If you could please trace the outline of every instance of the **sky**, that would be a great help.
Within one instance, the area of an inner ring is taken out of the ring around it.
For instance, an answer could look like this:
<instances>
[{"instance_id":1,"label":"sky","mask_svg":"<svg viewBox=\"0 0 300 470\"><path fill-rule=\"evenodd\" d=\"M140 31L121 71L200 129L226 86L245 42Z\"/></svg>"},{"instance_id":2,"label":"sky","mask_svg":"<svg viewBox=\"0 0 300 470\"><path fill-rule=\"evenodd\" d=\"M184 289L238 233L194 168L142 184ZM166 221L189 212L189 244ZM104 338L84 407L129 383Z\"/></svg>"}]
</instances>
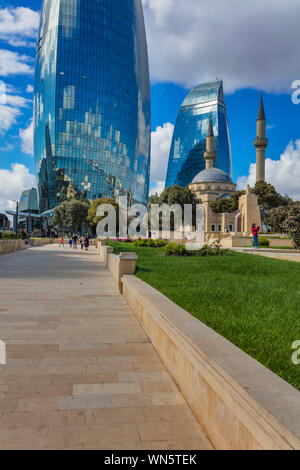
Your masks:
<instances>
[{"instance_id":1,"label":"sky","mask_svg":"<svg viewBox=\"0 0 300 470\"><path fill-rule=\"evenodd\" d=\"M233 178L240 188L255 182L255 149L253 143L256 133L256 120L261 90L263 91L267 121L267 135L270 144L267 149L266 172L267 181L275 185L278 191L300 201L300 32L299 28L300 6L299 0L203 0L143 0L150 62L152 115L151 184L151 193L163 191L173 129L181 103L191 88L201 83L218 77L223 79L230 131L233 163ZM22 190L36 185L32 141L33 69L41 0L0 0L0 211L14 207L13 199L19 198Z\"/></svg>"}]
</instances>

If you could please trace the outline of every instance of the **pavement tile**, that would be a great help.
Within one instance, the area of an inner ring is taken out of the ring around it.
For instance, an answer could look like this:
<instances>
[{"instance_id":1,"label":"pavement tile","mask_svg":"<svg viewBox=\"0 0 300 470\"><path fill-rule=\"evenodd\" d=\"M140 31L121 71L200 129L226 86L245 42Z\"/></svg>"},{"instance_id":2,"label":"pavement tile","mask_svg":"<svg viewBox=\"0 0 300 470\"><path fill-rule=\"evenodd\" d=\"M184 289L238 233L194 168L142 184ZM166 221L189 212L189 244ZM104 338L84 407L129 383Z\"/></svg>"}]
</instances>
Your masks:
<instances>
[{"instance_id":1,"label":"pavement tile","mask_svg":"<svg viewBox=\"0 0 300 470\"><path fill-rule=\"evenodd\" d=\"M137 383L103 383L101 384L83 384L85 385L79 384L73 386L73 397L81 396L104 395L132 394L142 393L141 386Z\"/></svg>"},{"instance_id":2,"label":"pavement tile","mask_svg":"<svg viewBox=\"0 0 300 470\"><path fill-rule=\"evenodd\" d=\"M141 381L140 384L143 392L146 393L153 393L170 392L174 392L178 390L174 382L170 379L166 380L154 381Z\"/></svg>"},{"instance_id":3,"label":"pavement tile","mask_svg":"<svg viewBox=\"0 0 300 470\"><path fill-rule=\"evenodd\" d=\"M170 378L169 374L165 371L161 371L157 372L132 372L134 373L128 372L120 372L118 373L119 381L121 382L125 382L130 383L128 382L151 381L167 380Z\"/></svg>"},{"instance_id":4,"label":"pavement tile","mask_svg":"<svg viewBox=\"0 0 300 470\"><path fill-rule=\"evenodd\" d=\"M214 450L212 445L208 439L204 434L201 438L197 439L192 439L174 440L168 441L168 449L171 450Z\"/></svg>"},{"instance_id":5,"label":"pavement tile","mask_svg":"<svg viewBox=\"0 0 300 470\"><path fill-rule=\"evenodd\" d=\"M117 372L104 372L97 374L80 375L72 374L63 374L50 376L53 384L90 384L109 383L113 383L118 382Z\"/></svg>"},{"instance_id":6,"label":"pavement tile","mask_svg":"<svg viewBox=\"0 0 300 470\"><path fill-rule=\"evenodd\" d=\"M149 394L151 398L153 405L159 406L172 405L182 405L186 403L184 399L180 393L178 392L168 392L164 393L153 393Z\"/></svg>"},{"instance_id":7,"label":"pavement tile","mask_svg":"<svg viewBox=\"0 0 300 470\"><path fill-rule=\"evenodd\" d=\"M118 425L76 426L54 427L50 427L47 439L46 446L61 448L80 445L82 444L85 446L93 445L106 447L109 445L113 445L140 444L140 438L136 426L131 424Z\"/></svg>"},{"instance_id":8,"label":"pavement tile","mask_svg":"<svg viewBox=\"0 0 300 470\"><path fill-rule=\"evenodd\" d=\"M40 450L44 448L46 443L46 439L48 434L48 427L44 427L31 429L26 427L27 428L5 429L1 429L0 434L0 450Z\"/></svg>"},{"instance_id":9,"label":"pavement tile","mask_svg":"<svg viewBox=\"0 0 300 470\"><path fill-rule=\"evenodd\" d=\"M5 413L0 418L0 429L29 428L54 426L79 425L85 425L85 411L67 410L57 410L53 411L47 410L49 411L35 411L25 412Z\"/></svg>"},{"instance_id":10,"label":"pavement tile","mask_svg":"<svg viewBox=\"0 0 300 470\"><path fill-rule=\"evenodd\" d=\"M19 400L16 409L16 411L37 411L54 410L58 410L59 401L59 397L50 397L34 398L28 397L30 398L23 398Z\"/></svg>"},{"instance_id":11,"label":"pavement tile","mask_svg":"<svg viewBox=\"0 0 300 470\"><path fill-rule=\"evenodd\" d=\"M194 418L192 421L181 422L176 422L176 420L170 421L164 421L160 420L159 422L143 423L138 424L139 435L140 435L142 441L169 440L194 438L202 436L199 424Z\"/></svg>"}]
</instances>

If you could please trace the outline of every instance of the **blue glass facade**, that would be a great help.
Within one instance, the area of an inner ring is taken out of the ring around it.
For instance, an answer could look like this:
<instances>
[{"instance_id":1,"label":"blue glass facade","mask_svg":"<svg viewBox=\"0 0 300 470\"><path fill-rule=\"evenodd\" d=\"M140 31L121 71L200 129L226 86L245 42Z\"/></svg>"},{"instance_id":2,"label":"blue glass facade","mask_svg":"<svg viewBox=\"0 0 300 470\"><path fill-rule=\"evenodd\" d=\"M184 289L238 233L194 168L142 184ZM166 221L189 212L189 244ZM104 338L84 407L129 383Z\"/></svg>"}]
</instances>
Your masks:
<instances>
[{"instance_id":1,"label":"blue glass facade","mask_svg":"<svg viewBox=\"0 0 300 470\"><path fill-rule=\"evenodd\" d=\"M166 187L172 186L176 184L184 187L191 183L196 175L201 171L205 169L205 164L204 153L206 149L206 136L208 128L210 113L212 114L212 119L214 131L216 158L214 162L214 166L222 170L231 176L232 170L231 149L226 107L224 102L223 83L221 80L217 80L199 85L190 92L184 101L179 112L174 130L173 138L170 153L166 182Z\"/></svg>"},{"instance_id":2,"label":"blue glass facade","mask_svg":"<svg viewBox=\"0 0 300 470\"><path fill-rule=\"evenodd\" d=\"M54 207L65 198L84 195L89 199L104 197L116 197L130 194L133 201L146 202L148 198L150 165L150 140L151 132L149 68L144 20L141 0L43 0L40 29L37 47L35 75L34 134L35 160L41 210L46 211Z\"/></svg>"}]
</instances>

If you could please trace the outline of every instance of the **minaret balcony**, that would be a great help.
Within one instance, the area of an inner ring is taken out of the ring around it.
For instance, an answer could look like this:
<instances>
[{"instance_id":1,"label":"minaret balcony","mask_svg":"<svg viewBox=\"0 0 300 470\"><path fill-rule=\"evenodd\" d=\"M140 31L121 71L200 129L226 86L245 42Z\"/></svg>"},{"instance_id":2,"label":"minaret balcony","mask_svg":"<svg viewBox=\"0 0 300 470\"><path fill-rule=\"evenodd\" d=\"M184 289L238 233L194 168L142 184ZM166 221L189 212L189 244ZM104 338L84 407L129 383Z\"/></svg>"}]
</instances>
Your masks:
<instances>
[{"instance_id":1,"label":"minaret balcony","mask_svg":"<svg viewBox=\"0 0 300 470\"><path fill-rule=\"evenodd\" d=\"M266 148L268 145L268 139L264 138L260 138L258 137L254 140L254 144L256 148Z\"/></svg>"}]
</instances>

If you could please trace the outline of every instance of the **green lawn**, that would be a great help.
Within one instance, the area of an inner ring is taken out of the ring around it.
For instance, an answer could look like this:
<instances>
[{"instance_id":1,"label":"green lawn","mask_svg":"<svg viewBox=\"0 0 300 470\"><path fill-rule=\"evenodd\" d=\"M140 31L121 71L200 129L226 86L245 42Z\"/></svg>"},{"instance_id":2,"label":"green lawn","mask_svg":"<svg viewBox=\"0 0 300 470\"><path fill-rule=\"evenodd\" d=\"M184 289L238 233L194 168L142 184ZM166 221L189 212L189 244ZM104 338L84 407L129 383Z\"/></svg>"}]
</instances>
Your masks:
<instances>
[{"instance_id":1,"label":"green lawn","mask_svg":"<svg viewBox=\"0 0 300 470\"><path fill-rule=\"evenodd\" d=\"M109 244L114 246L116 254L122 251L134 251L139 255L137 276L167 296L177 304L185 309L287 381L300 390L300 366L293 365L291 358L293 351L291 347L293 342L300 339L300 263L276 260L229 251L222 257L187 257L181 258L163 256L163 249L137 248L132 244L114 242Z\"/></svg>"}]
</instances>

